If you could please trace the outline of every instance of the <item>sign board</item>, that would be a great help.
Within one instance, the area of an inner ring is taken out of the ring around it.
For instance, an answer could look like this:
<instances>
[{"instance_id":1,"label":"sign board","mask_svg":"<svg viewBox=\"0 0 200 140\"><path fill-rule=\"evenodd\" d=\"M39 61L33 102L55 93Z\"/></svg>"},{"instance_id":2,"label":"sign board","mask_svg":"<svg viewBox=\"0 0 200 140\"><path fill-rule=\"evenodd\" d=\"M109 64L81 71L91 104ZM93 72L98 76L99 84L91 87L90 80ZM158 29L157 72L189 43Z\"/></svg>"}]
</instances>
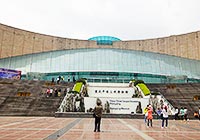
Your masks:
<instances>
[{"instance_id":1,"label":"sign board","mask_svg":"<svg viewBox=\"0 0 200 140\"><path fill-rule=\"evenodd\" d=\"M143 110L149 103L149 99L141 98L99 98L102 102L103 108L105 113L106 111L107 106L109 103L109 113L114 114L127 114L136 113L136 109L139 104L140 101L141 105L141 109ZM84 97L85 108L85 112L92 109L96 106L96 102L97 98L88 97Z\"/></svg>"},{"instance_id":2,"label":"sign board","mask_svg":"<svg viewBox=\"0 0 200 140\"><path fill-rule=\"evenodd\" d=\"M14 70L2 68L0 68L0 78L14 79L18 79L17 80L21 79L21 71Z\"/></svg>"}]
</instances>

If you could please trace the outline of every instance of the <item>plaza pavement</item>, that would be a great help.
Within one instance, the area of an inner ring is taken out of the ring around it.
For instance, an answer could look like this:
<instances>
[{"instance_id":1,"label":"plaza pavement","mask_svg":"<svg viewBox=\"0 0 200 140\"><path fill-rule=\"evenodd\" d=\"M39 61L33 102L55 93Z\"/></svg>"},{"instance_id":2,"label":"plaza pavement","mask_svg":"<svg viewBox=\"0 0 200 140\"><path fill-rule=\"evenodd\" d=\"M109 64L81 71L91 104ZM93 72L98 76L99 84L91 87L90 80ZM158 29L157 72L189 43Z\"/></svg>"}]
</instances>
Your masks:
<instances>
[{"instance_id":1,"label":"plaza pavement","mask_svg":"<svg viewBox=\"0 0 200 140\"><path fill-rule=\"evenodd\" d=\"M200 140L200 121L196 120L190 120L186 122L184 121L179 121L169 120L169 124L168 128L161 129L161 120L153 120L153 128L149 128L144 124L144 120L140 119L122 119L102 118L101 132L93 132L94 126L94 118L65 118L43 117L16 117L0 116L0 140L57 140L117 140Z\"/></svg>"}]
</instances>

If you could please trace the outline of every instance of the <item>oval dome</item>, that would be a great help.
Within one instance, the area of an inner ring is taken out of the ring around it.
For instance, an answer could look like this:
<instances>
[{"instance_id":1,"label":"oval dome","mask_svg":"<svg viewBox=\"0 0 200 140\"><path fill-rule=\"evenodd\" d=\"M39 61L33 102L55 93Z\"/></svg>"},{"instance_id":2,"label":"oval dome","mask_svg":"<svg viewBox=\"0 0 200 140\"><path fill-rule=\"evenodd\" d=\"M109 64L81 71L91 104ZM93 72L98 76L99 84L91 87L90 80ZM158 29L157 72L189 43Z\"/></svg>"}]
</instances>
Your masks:
<instances>
[{"instance_id":1,"label":"oval dome","mask_svg":"<svg viewBox=\"0 0 200 140\"><path fill-rule=\"evenodd\" d=\"M98 36L94 37L87 39L90 40L97 41L97 45L112 45L114 41L122 41L120 39L115 37L109 36Z\"/></svg>"}]
</instances>

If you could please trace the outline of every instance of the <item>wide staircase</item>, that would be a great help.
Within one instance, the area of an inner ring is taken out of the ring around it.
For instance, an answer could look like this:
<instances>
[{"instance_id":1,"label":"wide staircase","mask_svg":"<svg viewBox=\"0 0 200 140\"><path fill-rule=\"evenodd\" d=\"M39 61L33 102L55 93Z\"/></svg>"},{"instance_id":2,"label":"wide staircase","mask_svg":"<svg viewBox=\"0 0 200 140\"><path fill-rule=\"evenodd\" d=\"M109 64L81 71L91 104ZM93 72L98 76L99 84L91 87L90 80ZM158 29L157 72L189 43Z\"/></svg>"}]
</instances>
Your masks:
<instances>
[{"instance_id":1,"label":"wide staircase","mask_svg":"<svg viewBox=\"0 0 200 140\"><path fill-rule=\"evenodd\" d=\"M193 118L193 113L196 111L198 111L198 109L200 106L200 99L198 100L194 100L195 95L196 96L200 96L200 83L187 83L183 84L147 84L148 88L152 91L150 92L157 92L163 95L174 107L178 107L179 109L182 107L186 107L188 110L188 114L190 118Z\"/></svg>"},{"instance_id":2,"label":"wide staircase","mask_svg":"<svg viewBox=\"0 0 200 140\"><path fill-rule=\"evenodd\" d=\"M18 116L54 116L62 101L64 97L64 89L72 90L74 83L70 83L62 82L59 84L53 84L47 81L21 80L0 79L0 115ZM196 100L194 100L194 96L199 96L200 99L200 83L188 83L186 84L146 84L148 88L149 88L151 92L157 92L161 94L175 107L181 108L182 107L187 107L190 119L191 117L192 119L194 111L197 111L200 106L200 100ZM61 96L57 97L47 97L45 93L47 88L54 88L61 89Z\"/></svg>"},{"instance_id":3,"label":"wide staircase","mask_svg":"<svg viewBox=\"0 0 200 140\"><path fill-rule=\"evenodd\" d=\"M49 82L45 81L16 80L4 79L0 79L0 115L19 116L54 116L61 102L64 97L64 92L67 88L69 90L73 88L74 83L69 83L63 82L59 84ZM61 89L61 96L57 97L51 96L53 97L47 97L46 92L47 88L57 89Z\"/></svg>"}]
</instances>

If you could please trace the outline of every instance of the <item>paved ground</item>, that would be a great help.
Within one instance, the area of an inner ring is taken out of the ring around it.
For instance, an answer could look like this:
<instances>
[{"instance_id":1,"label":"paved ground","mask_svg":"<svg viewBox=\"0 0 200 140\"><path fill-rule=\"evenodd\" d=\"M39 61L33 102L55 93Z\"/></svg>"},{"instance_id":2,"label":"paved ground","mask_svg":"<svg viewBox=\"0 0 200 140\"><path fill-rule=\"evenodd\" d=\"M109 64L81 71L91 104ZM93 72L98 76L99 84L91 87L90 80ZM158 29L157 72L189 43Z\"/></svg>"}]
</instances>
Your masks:
<instances>
[{"instance_id":1,"label":"paved ground","mask_svg":"<svg viewBox=\"0 0 200 140\"><path fill-rule=\"evenodd\" d=\"M101 132L93 132L94 126L94 118L65 118L43 117L0 117L0 140L42 140L40 139L52 140L56 139L61 140L200 140L200 121L196 120L192 120L187 122L170 120L168 128L161 129L161 120L153 120L153 128L147 128L145 125L143 120L139 119L117 119L103 118L102 123Z\"/></svg>"}]
</instances>

